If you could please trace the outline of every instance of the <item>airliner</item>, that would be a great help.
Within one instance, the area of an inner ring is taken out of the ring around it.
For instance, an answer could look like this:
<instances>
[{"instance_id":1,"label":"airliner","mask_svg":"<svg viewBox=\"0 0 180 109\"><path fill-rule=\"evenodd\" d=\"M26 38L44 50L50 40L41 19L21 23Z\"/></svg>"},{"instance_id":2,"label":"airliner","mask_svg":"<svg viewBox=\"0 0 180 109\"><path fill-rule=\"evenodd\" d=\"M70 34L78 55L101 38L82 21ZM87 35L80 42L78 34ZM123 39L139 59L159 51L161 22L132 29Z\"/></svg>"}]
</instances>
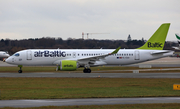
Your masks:
<instances>
[{"instance_id":1,"label":"airliner","mask_svg":"<svg viewBox=\"0 0 180 109\"><path fill-rule=\"evenodd\" d=\"M7 51L0 51L0 59L7 58L10 56Z\"/></svg>"},{"instance_id":2,"label":"airliner","mask_svg":"<svg viewBox=\"0 0 180 109\"><path fill-rule=\"evenodd\" d=\"M179 47L171 47L178 50L180 50L180 43L179 39L180 41L180 36L177 34L175 34L175 35L178 40Z\"/></svg>"},{"instance_id":3,"label":"airliner","mask_svg":"<svg viewBox=\"0 0 180 109\"><path fill-rule=\"evenodd\" d=\"M180 36L177 34L175 34L175 35L178 40L178 43L180 47L180 43L179 39L180 41Z\"/></svg>"},{"instance_id":4,"label":"airliner","mask_svg":"<svg viewBox=\"0 0 180 109\"><path fill-rule=\"evenodd\" d=\"M177 34L175 34L176 38L179 40L180 40L180 36Z\"/></svg>"},{"instance_id":5,"label":"airliner","mask_svg":"<svg viewBox=\"0 0 180 109\"><path fill-rule=\"evenodd\" d=\"M29 49L16 52L15 54L6 59L6 62L10 64L18 65L18 67L20 67L19 73L22 73L22 67L23 65L32 66L38 66L53 65L57 66L56 70L60 70L67 71L75 70L80 67L84 67L83 73L91 73L91 71L90 67L105 65L125 65L143 62L160 58L173 55L174 51L168 50L163 50L167 34L169 29L170 23L165 23L161 25L151 37L144 45L139 48L135 49L120 49L120 46L116 49Z\"/></svg>"}]
</instances>

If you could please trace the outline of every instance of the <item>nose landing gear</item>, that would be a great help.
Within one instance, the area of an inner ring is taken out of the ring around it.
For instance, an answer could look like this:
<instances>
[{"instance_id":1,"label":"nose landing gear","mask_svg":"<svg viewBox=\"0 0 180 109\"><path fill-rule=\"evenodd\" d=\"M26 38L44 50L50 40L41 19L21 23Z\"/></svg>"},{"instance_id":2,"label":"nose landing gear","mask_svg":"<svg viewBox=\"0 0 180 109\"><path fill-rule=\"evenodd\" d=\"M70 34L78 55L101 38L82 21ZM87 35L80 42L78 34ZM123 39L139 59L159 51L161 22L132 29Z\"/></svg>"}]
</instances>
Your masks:
<instances>
[{"instance_id":1,"label":"nose landing gear","mask_svg":"<svg viewBox=\"0 0 180 109\"><path fill-rule=\"evenodd\" d=\"M18 65L18 67L21 69L17 71L19 72L17 73L22 73L22 65Z\"/></svg>"}]
</instances>

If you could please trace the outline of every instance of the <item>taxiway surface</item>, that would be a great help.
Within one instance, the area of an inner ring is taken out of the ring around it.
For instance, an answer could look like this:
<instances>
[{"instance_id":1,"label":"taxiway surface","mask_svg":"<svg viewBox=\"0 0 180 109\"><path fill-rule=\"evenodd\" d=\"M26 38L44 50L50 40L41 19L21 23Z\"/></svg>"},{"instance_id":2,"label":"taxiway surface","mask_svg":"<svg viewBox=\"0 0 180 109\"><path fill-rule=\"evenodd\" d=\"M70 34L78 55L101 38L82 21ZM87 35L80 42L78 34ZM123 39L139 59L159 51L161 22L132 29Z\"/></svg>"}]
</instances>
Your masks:
<instances>
[{"instance_id":1,"label":"taxiway surface","mask_svg":"<svg viewBox=\"0 0 180 109\"><path fill-rule=\"evenodd\" d=\"M0 107L32 107L49 106L64 106L81 105L106 105L123 104L136 104L159 103L180 103L180 97L145 97L143 98L97 98L79 99L58 99L38 100L0 100Z\"/></svg>"},{"instance_id":2,"label":"taxiway surface","mask_svg":"<svg viewBox=\"0 0 180 109\"><path fill-rule=\"evenodd\" d=\"M47 72L43 73L21 73L23 74L15 73L0 73L0 77L48 77L69 78L180 78L180 73L56 73L50 72Z\"/></svg>"}]
</instances>

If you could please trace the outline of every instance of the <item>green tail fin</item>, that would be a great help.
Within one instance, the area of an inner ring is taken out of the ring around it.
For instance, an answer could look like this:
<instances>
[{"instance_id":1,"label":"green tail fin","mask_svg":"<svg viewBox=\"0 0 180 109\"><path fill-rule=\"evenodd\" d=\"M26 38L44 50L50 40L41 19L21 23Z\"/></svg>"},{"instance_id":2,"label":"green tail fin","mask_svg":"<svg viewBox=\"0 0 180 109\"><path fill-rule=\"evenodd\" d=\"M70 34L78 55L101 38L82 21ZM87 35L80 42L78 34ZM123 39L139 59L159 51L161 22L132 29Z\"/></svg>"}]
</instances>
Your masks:
<instances>
[{"instance_id":1,"label":"green tail fin","mask_svg":"<svg viewBox=\"0 0 180 109\"><path fill-rule=\"evenodd\" d=\"M166 39L167 34L169 29L170 23L165 23L161 25L151 37L144 45L139 48L136 49L142 49L157 50L163 50L165 41Z\"/></svg>"},{"instance_id":2,"label":"green tail fin","mask_svg":"<svg viewBox=\"0 0 180 109\"><path fill-rule=\"evenodd\" d=\"M177 34L175 34L177 39L180 40L180 36Z\"/></svg>"}]
</instances>

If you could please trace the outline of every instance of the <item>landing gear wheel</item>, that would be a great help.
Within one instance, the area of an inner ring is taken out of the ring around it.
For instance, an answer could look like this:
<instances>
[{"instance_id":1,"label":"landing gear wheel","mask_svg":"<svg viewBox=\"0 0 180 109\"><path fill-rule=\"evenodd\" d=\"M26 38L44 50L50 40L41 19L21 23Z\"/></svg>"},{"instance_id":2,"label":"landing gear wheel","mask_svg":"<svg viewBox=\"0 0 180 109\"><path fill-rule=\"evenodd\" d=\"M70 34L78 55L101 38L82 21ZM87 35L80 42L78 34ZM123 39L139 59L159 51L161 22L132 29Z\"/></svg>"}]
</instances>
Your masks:
<instances>
[{"instance_id":1,"label":"landing gear wheel","mask_svg":"<svg viewBox=\"0 0 180 109\"><path fill-rule=\"evenodd\" d=\"M91 69L87 69L89 74L90 72L91 74Z\"/></svg>"},{"instance_id":2,"label":"landing gear wheel","mask_svg":"<svg viewBox=\"0 0 180 109\"><path fill-rule=\"evenodd\" d=\"M22 70L19 70L18 73L22 73Z\"/></svg>"},{"instance_id":3,"label":"landing gear wheel","mask_svg":"<svg viewBox=\"0 0 180 109\"><path fill-rule=\"evenodd\" d=\"M19 72L17 73L22 73L22 65L18 65L18 67L21 69L17 71Z\"/></svg>"},{"instance_id":4,"label":"landing gear wheel","mask_svg":"<svg viewBox=\"0 0 180 109\"><path fill-rule=\"evenodd\" d=\"M86 70L86 68L82 71L85 73L91 73L91 69L87 68Z\"/></svg>"}]
</instances>

